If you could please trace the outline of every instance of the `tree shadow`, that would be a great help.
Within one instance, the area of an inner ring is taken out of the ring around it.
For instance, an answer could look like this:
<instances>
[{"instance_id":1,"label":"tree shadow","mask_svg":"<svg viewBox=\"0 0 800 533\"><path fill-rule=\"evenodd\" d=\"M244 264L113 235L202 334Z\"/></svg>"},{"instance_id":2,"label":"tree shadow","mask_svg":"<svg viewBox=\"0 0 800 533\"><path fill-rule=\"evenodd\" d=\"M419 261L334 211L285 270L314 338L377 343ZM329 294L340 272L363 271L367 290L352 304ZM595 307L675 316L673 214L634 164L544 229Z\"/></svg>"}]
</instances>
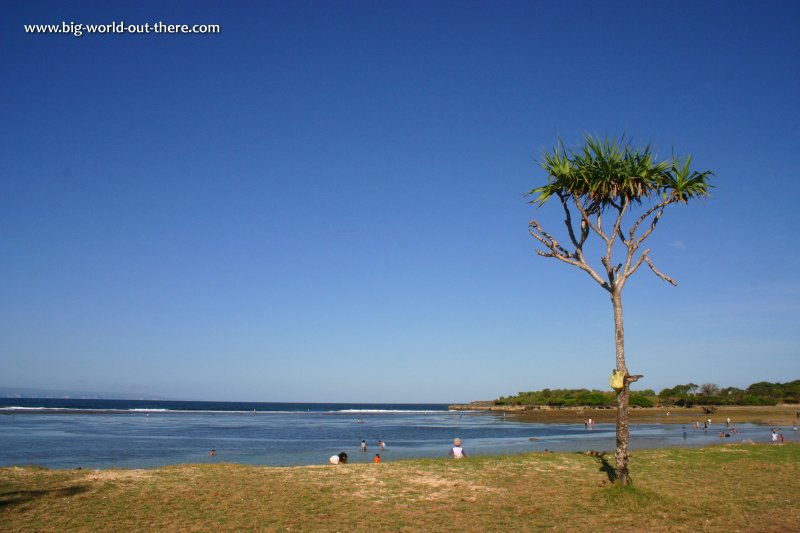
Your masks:
<instances>
[{"instance_id":1,"label":"tree shadow","mask_svg":"<svg viewBox=\"0 0 800 533\"><path fill-rule=\"evenodd\" d=\"M605 457L605 454L601 454L598 458L601 464L600 471L605 473L611 483L615 483L617 479L617 474L616 470L608 461Z\"/></svg>"},{"instance_id":2,"label":"tree shadow","mask_svg":"<svg viewBox=\"0 0 800 533\"><path fill-rule=\"evenodd\" d=\"M8 508L30 502L36 499L48 496L63 497L73 496L88 491L87 487L83 485L78 485L65 488L44 490L4 490L0 491L0 509Z\"/></svg>"}]
</instances>

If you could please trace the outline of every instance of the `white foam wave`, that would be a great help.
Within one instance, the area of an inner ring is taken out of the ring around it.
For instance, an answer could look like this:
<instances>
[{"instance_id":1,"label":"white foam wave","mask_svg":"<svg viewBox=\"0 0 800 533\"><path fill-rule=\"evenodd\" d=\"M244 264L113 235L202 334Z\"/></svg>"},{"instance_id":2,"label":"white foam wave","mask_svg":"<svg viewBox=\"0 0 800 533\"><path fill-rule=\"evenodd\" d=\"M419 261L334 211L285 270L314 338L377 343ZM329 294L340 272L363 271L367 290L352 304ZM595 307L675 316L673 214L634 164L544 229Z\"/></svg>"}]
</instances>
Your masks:
<instances>
[{"instance_id":1,"label":"white foam wave","mask_svg":"<svg viewBox=\"0 0 800 533\"><path fill-rule=\"evenodd\" d=\"M18 410L22 411L27 410L41 411L42 410L61 410L57 408L34 407L9 406L7 407L0 407L0 410L10 410L8 411Z\"/></svg>"},{"instance_id":2,"label":"white foam wave","mask_svg":"<svg viewBox=\"0 0 800 533\"><path fill-rule=\"evenodd\" d=\"M416 413L421 414L444 413L449 411L435 410L422 410L378 409L342 409L344 410L329 411L335 413L403 413Z\"/></svg>"}]
</instances>

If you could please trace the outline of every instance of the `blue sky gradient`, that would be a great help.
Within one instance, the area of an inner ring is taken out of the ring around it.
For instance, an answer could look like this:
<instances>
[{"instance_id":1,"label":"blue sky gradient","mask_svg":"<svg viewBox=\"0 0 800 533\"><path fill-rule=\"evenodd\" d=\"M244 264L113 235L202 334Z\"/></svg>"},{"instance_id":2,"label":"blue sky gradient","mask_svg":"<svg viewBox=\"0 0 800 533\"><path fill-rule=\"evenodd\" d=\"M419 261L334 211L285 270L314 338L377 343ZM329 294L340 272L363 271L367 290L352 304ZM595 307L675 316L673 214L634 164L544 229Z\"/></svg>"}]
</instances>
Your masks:
<instances>
[{"instance_id":1,"label":"blue sky gradient","mask_svg":"<svg viewBox=\"0 0 800 533\"><path fill-rule=\"evenodd\" d=\"M676 289L641 269L624 292L628 367L646 377L637 385L656 390L688 381L736 386L800 378L800 264L797 155L800 151L800 5L796 2L244 2L79 2L3 2L0 45L0 293L0 384L4 386L134 392L190 399L273 401L455 402L482 399L547 387L605 388L614 362L613 321L608 296L583 273L537 255L526 225L533 216L555 232L563 224L556 204L535 209L522 195L547 179L535 160L559 138L574 146L588 133L628 134L664 155L692 153L697 169L715 171L713 198L671 210L650 239L653 260L680 284ZM121 20L130 23L220 24L219 35L37 35L24 33L23 24L104 23Z\"/></svg>"}]
</instances>

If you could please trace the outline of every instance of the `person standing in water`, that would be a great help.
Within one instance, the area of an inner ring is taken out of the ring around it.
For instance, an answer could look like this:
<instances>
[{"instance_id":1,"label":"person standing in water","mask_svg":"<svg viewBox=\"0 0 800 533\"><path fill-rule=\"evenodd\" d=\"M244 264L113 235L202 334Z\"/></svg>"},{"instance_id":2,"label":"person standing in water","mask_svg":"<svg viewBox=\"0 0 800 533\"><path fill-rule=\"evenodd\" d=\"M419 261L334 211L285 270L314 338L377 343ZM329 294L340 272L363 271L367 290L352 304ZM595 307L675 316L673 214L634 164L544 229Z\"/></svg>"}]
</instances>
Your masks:
<instances>
[{"instance_id":1,"label":"person standing in water","mask_svg":"<svg viewBox=\"0 0 800 533\"><path fill-rule=\"evenodd\" d=\"M361 442L361 450L362 452L366 452L367 451L367 447L366 442L367 441L363 440Z\"/></svg>"}]
</instances>

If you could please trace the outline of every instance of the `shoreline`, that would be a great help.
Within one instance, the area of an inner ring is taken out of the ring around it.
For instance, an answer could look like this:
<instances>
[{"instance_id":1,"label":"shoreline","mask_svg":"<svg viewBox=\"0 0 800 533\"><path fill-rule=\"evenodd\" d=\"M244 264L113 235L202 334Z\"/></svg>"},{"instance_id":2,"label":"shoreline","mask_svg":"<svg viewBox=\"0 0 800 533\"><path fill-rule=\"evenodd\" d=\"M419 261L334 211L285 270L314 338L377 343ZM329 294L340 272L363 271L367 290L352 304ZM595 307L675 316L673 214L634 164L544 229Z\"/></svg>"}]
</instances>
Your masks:
<instances>
[{"instance_id":1,"label":"shoreline","mask_svg":"<svg viewBox=\"0 0 800 533\"><path fill-rule=\"evenodd\" d=\"M707 406L716 409L711 413L706 413L701 406L687 407L654 407L650 408L634 407L629 409L630 422L639 423L689 424L696 420L702 422L710 418L716 423L729 417L733 423L748 423L779 426L791 426L800 421L797 415L800 411L800 404L781 404L776 406ZM581 423L586 418L592 418L595 423L612 423L616 421L616 407L602 408L559 407L541 406L503 406L491 405L487 402L477 402L472 404L456 404L448 406L451 411L478 411L508 414L519 420L528 422L549 423Z\"/></svg>"},{"instance_id":2,"label":"shoreline","mask_svg":"<svg viewBox=\"0 0 800 533\"><path fill-rule=\"evenodd\" d=\"M309 464L285 465L257 464L220 459L212 461L192 461L145 467L78 467L60 468L44 466L38 464L0 465L0 474L25 471L34 472L104 474L112 478L114 474L147 473L156 473L160 471L187 468L220 468L229 467L258 470L262 469L270 471L319 470L350 468L376 468L372 461L349 461L342 465L335 465L325 462ZM663 454L682 450L687 452L696 451L713 453L721 450L751 447L792 447L800 449L800 442L787 442L776 445L767 441L754 441L748 440L736 442L714 442L709 444L696 446L671 446L640 448L630 451L630 457L643 454ZM513 454L499 453L475 455L468 456L464 463L475 462L483 463L495 461L506 461L529 457L589 456L590 457L613 456L613 450L557 450L545 449L543 450L528 450ZM445 455L433 457L403 457L380 463L380 468L420 463L441 464L454 464L454 459Z\"/></svg>"}]
</instances>

